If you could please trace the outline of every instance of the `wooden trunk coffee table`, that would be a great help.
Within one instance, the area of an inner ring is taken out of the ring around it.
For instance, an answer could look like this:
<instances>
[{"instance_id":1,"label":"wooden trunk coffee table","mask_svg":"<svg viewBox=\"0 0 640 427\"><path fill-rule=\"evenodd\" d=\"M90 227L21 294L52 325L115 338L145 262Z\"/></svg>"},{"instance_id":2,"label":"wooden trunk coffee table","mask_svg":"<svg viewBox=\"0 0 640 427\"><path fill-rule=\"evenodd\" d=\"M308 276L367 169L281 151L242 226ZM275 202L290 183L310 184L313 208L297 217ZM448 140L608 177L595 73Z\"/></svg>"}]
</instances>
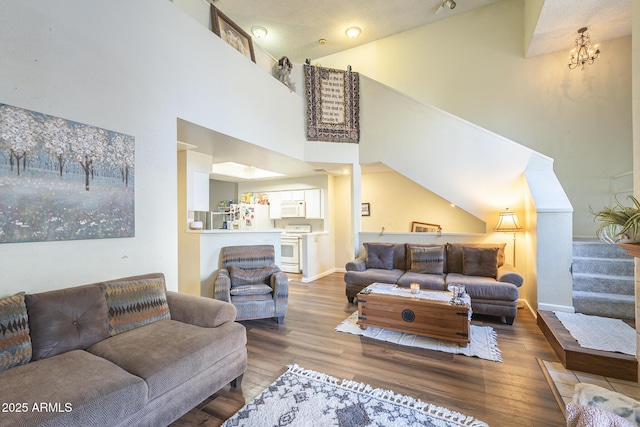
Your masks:
<instances>
[{"instance_id":1,"label":"wooden trunk coffee table","mask_svg":"<svg viewBox=\"0 0 640 427\"><path fill-rule=\"evenodd\" d=\"M450 303L451 293L442 291L421 290L418 294L412 294L409 288L396 287L392 285L375 283L364 289L357 295L358 307L358 325L364 329L368 326L376 327L457 342L461 346L467 345L470 341L470 297L465 296L464 305L454 305Z\"/></svg>"}]
</instances>

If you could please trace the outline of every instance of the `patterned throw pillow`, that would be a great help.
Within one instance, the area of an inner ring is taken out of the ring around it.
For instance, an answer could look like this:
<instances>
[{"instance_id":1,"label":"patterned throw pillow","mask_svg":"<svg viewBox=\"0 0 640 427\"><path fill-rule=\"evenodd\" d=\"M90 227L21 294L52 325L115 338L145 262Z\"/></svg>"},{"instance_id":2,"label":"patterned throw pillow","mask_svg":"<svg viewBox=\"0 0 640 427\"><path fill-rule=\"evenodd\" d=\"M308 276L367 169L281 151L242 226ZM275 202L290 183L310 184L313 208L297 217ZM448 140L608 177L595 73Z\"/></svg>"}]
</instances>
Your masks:
<instances>
[{"instance_id":1,"label":"patterned throw pillow","mask_svg":"<svg viewBox=\"0 0 640 427\"><path fill-rule=\"evenodd\" d=\"M637 425L640 418L640 402L625 395L590 383L579 383L575 385L572 403L578 404L585 407L592 407L616 415L629 422L633 425ZM596 424L599 426L608 424Z\"/></svg>"},{"instance_id":2,"label":"patterned throw pillow","mask_svg":"<svg viewBox=\"0 0 640 427\"><path fill-rule=\"evenodd\" d=\"M165 291L164 282L159 278L138 278L134 279L104 283L100 285L105 293L109 314L109 331L112 336L164 319L171 319Z\"/></svg>"},{"instance_id":3,"label":"patterned throw pillow","mask_svg":"<svg viewBox=\"0 0 640 427\"><path fill-rule=\"evenodd\" d=\"M421 246L409 246L409 271L418 273L431 274L443 274L444 266L444 247L442 246L427 247Z\"/></svg>"},{"instance_id":4,"label":"patterned throw pillow","mask_svg":"<svg viewBox=\"0 0 640 427\"><path fill-rule=\"evenodd\" d=\"M0 299L0 371L8 369L15 366L27 363L31 360L32 352L31 342L29 333L28 316L25 301L25 295L23 292L18 294Z\"/></svg>"},{"instance_id":5,"label":"patterned throw pillow","mask_svg":"<svg viewBox=\"0 0 640 427\"><path fill-rule=\"evenodd\" d=\"M636 423L631 422L613 413L595 407L580 405L573 403L566 404L567 427L635 427Z\"/></svg>"},{"instance_id":6,"label":"patterned throw pillow","mask_svg":"<svg viewBox=\"0 0 640 427\"><path fill-rule=\"evenodd\" d=\"M496 277L497 273L498 256L499 248L495 247L491 248L485 247L463 247L462 260L462 273L469 276Z\"/></svg>"},{"instance_id":7,"label":"patterned throw pillow","mask_svg":"<svg viewBox=\"0 0 640 427\"><path fill-rule=\"evenodd\" d=\"M232 266L228 267L228 269L231 280L232 287L259 284L267 284L270 276L281 270L274 264L267 267L248 269Z\"/></svg>"},{"instance_id":8,"label":"patterned throw pillow","mask_svg":"<svg viewBox=\"0 0 640 427\"><path fill-rule=\"evenodd\" d=\"M377 243L364 243L365 250L366 254L365 263L368 268L385 269L389 270L393 269L393 259L395 244Z\"/></svg>"}]
</instances>

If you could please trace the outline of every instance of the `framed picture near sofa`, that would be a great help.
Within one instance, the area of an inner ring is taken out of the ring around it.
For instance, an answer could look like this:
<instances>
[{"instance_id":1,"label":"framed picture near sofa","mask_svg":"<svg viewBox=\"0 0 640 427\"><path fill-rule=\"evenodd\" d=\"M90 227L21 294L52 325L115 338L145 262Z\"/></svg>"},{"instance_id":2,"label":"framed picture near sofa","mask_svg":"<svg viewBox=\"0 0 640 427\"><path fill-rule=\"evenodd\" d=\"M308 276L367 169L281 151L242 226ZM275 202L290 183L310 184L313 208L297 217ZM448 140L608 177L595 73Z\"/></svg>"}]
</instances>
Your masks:
<instances>
[{"instance_id":1,"label":"framed picture near sofa","mask_svg":"<svg viewBox=\"0 0 640 427\"><path fill-rule=\"evenodd\" d=\"M440 232L442 229L440 225L436 224L426 223L413 221L411 225L411 232L434 232L432 233Z\"/></svg>"},{"instance_id":2,"label":"framed picture near sofa","mask_svg":"<svg viewBox=\"0 0 640 427\"><path fill-rule=\"evenodd\" d=\"M227 43L255 63L255 58L253 44L250 35L243 30L236 24L219 10L212 4L210 8L211 14L212 29L214 33L223 39Z\"/></svg>"},{"instance_id":3,"label":"framed picture near sofa","mask_svg":"<svg viewBox=\"0 0 640 427\"><path fill-rule=\"evenodd\" d=\"M361 203L361 216L370 216L370 203Z\"/></svg>"}]
</instances>

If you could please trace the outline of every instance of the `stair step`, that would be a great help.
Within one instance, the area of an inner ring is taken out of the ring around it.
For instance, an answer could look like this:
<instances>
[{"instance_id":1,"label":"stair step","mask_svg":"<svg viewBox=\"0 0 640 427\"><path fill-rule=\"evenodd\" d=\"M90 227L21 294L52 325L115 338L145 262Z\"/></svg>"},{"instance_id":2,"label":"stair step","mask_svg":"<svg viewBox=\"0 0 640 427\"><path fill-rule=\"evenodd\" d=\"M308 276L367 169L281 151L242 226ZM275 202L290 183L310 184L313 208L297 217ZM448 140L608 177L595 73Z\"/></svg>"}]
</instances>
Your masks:
<instances>
[{"instance_id":1,"label":"stair step","mask_svg":"<svg viewBox=\"0 0 640 427\"><path fill-rule=\"evenodd\" d=\"M573 291L580 291L629 295L635 295L635 281L634 276L626 276L599 274L577 273L573 273Z\"/></svg>"},{"instance_id":2,"label":"stair step","mask_svg":"<svg viewBox=\"0 0 640 427\"><path fill-rule=\"evenodd\" d=\"M626 252L626 251L617 245L604 243L605 242L595 241L573 241L573 252L574 256L581 257L612 258L625 258L629 259L631 258Z\"/></svg>"},{"instance_id":3,"label":"stair step","mask_svg":"<svg viewBox=\"0 0 640 427\"><path fill-rule=\"evenodd\" d=\"M583 257L574 256L572 268L573 273L582 273L599 274L612 275L633 276L635 266L633 258L622 259Z\"/></svg>"},{"instance_id":4,"label":"stair step","mask_svg":"<svg viewBox=\"0 0 640 427\"><path fill-rule=\"evenodd\" d=\"M624 319L635 319L635 297L632 295L623 295L607 293L601 293L578 291L573 291L573 305L577 312L585 314Z\"/></svg>"}]
</instances>

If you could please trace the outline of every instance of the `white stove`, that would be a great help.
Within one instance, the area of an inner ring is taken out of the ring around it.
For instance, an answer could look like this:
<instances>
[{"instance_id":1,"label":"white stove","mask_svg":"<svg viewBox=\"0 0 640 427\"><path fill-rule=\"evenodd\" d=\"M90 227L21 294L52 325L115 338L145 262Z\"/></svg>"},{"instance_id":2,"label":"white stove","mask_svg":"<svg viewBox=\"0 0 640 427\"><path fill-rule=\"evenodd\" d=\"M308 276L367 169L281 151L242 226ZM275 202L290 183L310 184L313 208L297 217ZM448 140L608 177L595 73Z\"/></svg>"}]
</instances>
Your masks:
<instances>
[{"instance_id":1,"label":"white stove","mask_svg":"<svg viewBox=\"0 0 640 427\"><path fill-rule=\"evenodd\" d=\"M301 263L302 265L302 235L311 232L311 225L287 225L281 239L281 267L282 271L292 273L302 273Z\"/></svg>"}]
</instances>

